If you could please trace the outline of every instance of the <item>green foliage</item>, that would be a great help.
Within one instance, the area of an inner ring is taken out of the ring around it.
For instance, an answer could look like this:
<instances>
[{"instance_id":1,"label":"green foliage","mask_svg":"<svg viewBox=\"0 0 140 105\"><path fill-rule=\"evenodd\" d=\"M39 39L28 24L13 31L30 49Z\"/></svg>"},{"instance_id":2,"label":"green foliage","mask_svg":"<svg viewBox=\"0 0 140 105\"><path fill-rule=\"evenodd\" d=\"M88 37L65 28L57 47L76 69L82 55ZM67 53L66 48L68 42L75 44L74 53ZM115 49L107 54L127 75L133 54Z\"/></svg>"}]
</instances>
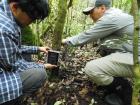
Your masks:
<instances>
[{"instance_id":1,"label":"green foliage","mask_svg":"<svg viewBox=\"0 0 140 105\"><path fill-rule=\"evenodd\" d=\"M64 30L64 34L63 36L64 38L70 36L76 35L77 34L85 29L85 26L87 26L87 16L85 16L82 12L83 9L87 7L88 3L87 0L74 0L73 5L70 9L69 7L67 18L67 19Z\"/></svg>"},{"instance_id":2,"label":"green foliage","mask_svg":"<svg viewBox=\"0 0 140 105\"><path fill-rule=\"evenodd\" d=\"M131 0L112 0L113 2L113 7L122 9L123 10L127 12L129 12L131 8Z\"/></svg>"},{"instance_id":3,"label":"green foliage","mask_svg":"<svg viewBox=\"0 0 140 105\"><path fill-rule=\"evenodd\" d=\"M25 27L27 28L22 29L22 43L28 45L34 45L35 33L34 35L30 27Z\"/></svg>"}]
</instances>

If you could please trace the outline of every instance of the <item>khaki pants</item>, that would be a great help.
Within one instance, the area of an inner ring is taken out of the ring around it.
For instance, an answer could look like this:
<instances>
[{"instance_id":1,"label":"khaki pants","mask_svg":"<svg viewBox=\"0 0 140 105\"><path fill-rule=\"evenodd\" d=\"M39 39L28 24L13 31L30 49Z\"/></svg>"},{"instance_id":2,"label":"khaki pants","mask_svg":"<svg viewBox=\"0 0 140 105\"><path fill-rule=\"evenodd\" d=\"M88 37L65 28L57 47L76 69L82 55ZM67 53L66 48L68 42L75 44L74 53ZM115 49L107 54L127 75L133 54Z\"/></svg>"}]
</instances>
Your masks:
<instances>
[{"instance_id":1,"label":"khaki pants","mask_svg":"<svg viewBox=\"0 0 140 105\"><path fill-rule=\"evenodd\" d=\"M92 81L98 85L108 85L113 82L113 77L128 77L132 78L133 76L132 67L133 69L133 55L131 53L127 53L115 52L117 53L113 53L107 56L97 59L91 61L87 63L84 69L84 71L89 77Z\"/></svg>"}]
</instances>

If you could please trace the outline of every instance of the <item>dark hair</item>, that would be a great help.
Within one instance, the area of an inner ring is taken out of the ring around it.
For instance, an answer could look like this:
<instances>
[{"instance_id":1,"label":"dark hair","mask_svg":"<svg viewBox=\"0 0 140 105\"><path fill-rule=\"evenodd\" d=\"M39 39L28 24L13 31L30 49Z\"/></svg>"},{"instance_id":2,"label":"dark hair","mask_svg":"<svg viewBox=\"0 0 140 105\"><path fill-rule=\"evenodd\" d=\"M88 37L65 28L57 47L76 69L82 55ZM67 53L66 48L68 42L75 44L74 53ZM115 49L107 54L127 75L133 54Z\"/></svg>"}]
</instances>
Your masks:
<instances>
[{"instance_id":1,"label":"dark hair","mask_svg":"<svg viewBox=\"0 0 140 105\"><path fill-rule=\"evenodd\" d=\"M50 12L50 8L48 2L48 0L8 0L8 3L15 2L17 2L18 6L24 11L27 13L30 18L34 20L39 19L43 20L44 18L48 16Z\"/></svg>"}]
</instances>

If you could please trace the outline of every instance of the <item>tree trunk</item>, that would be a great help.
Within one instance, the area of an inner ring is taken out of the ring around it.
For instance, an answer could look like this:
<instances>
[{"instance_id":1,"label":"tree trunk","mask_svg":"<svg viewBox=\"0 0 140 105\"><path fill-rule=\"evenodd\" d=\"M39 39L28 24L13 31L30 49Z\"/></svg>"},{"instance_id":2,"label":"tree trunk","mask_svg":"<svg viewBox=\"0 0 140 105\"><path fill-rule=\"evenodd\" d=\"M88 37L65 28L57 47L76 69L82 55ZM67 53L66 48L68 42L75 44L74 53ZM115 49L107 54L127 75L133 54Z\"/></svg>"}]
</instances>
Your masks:
<instances>
[{"instance_id":1,"label":"tree trunk","mask_svg":"<svg viewBox=\"0 0 140 105\"><path fill-rule=\"evenodd\" d=\"M52 35L54 35L52 39L52 48L56 50L60 50L61 46L62 35L65 22L67 10L67 0L59 0L58 7L58 16L57 17L59 18L57 18L54 30L54 34Z\"/></svg>"},{"instance_id":2,"label":"tree trunk","mask_svg":"<svg viewBox=\"0 0 140 105\"><path fill-rule=\"evenodd\" d=\"M133 0L133 8L134 22L134 33L133 44L133 48L134 52L133 50L134 65L134 72L133 70L134 74L134 84L133 91L132 104L135 105L139 105L138 98L139 94L140 80L140 69L138 57L138 44L139 30L140 30L139 27L139 17L138 4L138 0Z\"/></svg>"}]
</instances>

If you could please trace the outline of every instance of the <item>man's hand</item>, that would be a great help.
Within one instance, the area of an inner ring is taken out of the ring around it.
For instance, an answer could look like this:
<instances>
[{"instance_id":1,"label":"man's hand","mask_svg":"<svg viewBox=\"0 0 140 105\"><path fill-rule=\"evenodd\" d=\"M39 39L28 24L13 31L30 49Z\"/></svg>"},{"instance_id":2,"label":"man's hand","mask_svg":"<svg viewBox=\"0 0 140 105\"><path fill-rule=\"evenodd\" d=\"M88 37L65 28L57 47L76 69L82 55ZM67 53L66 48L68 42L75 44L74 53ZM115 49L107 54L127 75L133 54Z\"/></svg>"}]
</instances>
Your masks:
<instances>
[{"instance_id":1,"label":"man's hand","mask_svg":"<svg viewBox=\"0 0 140 105\"><path fill-rule=\"evenodd\" d=\"M48 63L43 65L46 67L44 68L48 69L52 69L57 68L57 65L53 65Z\"/></svg>"},{"instance_id":2,"label":"man's hand","mask_svg":"<svg viewBox=\"0 0 140 105\"><path fill-rule=\"evenodd\" d=\"M47 51L51 49L48 47L39 47L39 51L47 53L49 52Z\"/></svg>"},{"instance_id":3,"label":"man's hand","mask_svg":"<svg viewBox=\"0 0 140 105\"><path fill-rule=\"evenodd\" d=\"M72 45L72 43L68 40L69 36L68 38L64 39L63 38L61 44L64 45Z\"/></svg>"},{"instance_id":4,"label":"man's hand","mask_svg":"<svg viewBox=\"0 0 140 105\"><path fill-rule=\"evenodd\" d=\"M66 43L66 39L62 39L62 40L61 44L64 45L68 44Z\"/></svg>"}]
</instances>

